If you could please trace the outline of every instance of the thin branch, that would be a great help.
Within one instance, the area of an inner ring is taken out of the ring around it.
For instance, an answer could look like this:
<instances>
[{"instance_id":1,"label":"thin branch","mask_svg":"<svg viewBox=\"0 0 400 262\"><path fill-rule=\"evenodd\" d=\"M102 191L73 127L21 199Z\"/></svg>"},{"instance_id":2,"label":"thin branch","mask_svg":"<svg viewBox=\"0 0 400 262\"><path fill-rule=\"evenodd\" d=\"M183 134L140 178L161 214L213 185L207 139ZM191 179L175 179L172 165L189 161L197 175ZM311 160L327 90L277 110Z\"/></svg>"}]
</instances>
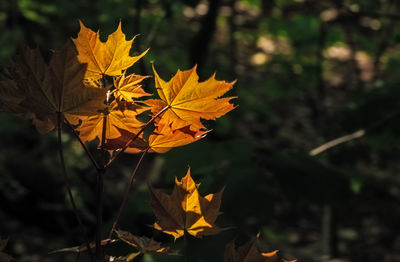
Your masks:
<instances>
[{"instance_id":1,"label":"thin branch","mask_svg":"<svg viewBox=\"0 0 400 262\"><path fill-rule=\"evenodd\" d=\"M150 119L141 129L135 136L131 138L121 150L106 164L104 168L106 169L123 153L130 145L135 139L139 137L140 134L144 132L144 131L147 127L149 125L152 123L162 114L170 107L168 106L166 106Z\"/></svg>"},{"instance_id":2,"label":"thin branch","mask_svg":"<svg viewBox=\"0 0 400 262\"><path fill-rule=\"evenodd\" d=\"M365 133L366 133L364 129L361 129L351 134L346 135L335 139L323 144L323 145L317 147L313 149L309 152L311 156L314 156L323 152L331 148L343 143L348 142L355 139L359 138L365 135Z\"/></svg>"},{"instance_id":3,"label":"thin branch","mask_svg":"<svg viewBox=\"0 0 400 262\"><path fill-rule=\"evenodd\" d=\"M187 249L187 233L185 229L184 231L183 239L184 243L184 262L188 262Z\"/></svg>"},{"instance_id":4,"label":"thin branch","mask_svg":"<svg viewBox=\"0 0 400 262\"><path fill-rule=\"evenodd\" d=\"M334 139L319 146L309 151L310 155L313 156L321 153L331 148L341 144L361 137L368 133L381 127L387 123L388 122L399 116L400 116L400 109L387 114L379 120L366 127L355 132L338 138Z\"/></svg>"},{"instance_id":5,"label":"thin branch","mask_svg":"<svg viewBox=\"0 0 400 262\"><path fill-rule=\"evenodd\" d=\"M57 130L57 138L59 155L62 173L64 180L65 186L67 190L69 198L73 208L73 211L75 215L80 227L84 234L85 238L86 245L88 249L91 260L93 260L93 255L89 242L86 230L80 217L79 212L74 199L70 185L68 175L66 169L64 158L62 142L62 122L61 118L62 118L60 113L58 113L57 116L58 123Z\"/></svg>"},{"instance_id":6,"label":"thin branch","mask_svg":"<svg viewBox=\"0 0 400 262\"><path fill-rule=\"evenodd\" d=\"M97 176L96 187L96 197L97 201L96 218L96 262L101 261L102 255L101 239L102 239L101 233L102 223L103 201L104 176L104 169L100 169Z\"/></svg>"},{"instance_id":7,"label":"thin branch","mask_svg":"<svg viewBox=\"0 0 400 262\"><path fill-rule=\"evenodd\" d=\"M102 152L101 164L101 168L97 170L96 193L97 204L96 213L96 235L95 239L96 247L96 261L103 261L103 257L104 257L102 248L101 243L102 237L101 232L102 234L102 221L103 209L104 187L104 175L106 171L104 167L107 160L106 161L107 156L107 152L104 148L105 143L106 139L107 116L104 114L102 124L103 124L102 129L101 141L100 148ZM102 81L102 87L105 88L106 86L106 80L103 74ZM106 103L109 104L108 98L108 94Z\"/></svg>"},{"instance_id":8,"label":"thin branch","mask_svg":"<svg viewBox=\"0 0 400 262\"><path fill-rule=\"evenodd\" d=\"M78 252L75 259L75 262L78 262L79 261L80 253L81 252Z\"/></svg>"},{"instance_id":9,"label":"thin branch","mask_svg":"<svg viewBox=\"0 0 400 262\"><path fill-rule=\"evenodd\" d=\"M77 139L82 147L94 166L96 170L100 170L100 168L97 163L93 156L90 152L86 146L80 138L78 133L77 133L73 127L66 118L65 121L65 122L67 125L72 131L74 135Z\"/></svg>"},{"instance_id":10,"label":"thin branch","mask_svg":"<svg viewBox=\"0 0 400 262\"><path fill-rule=\"evenodd\" d=\"M108 238L111 239L112 237L113 232L114 232L117 225L120 217L122 213L124 207L128 198L131 187L134 180L134 178L142 161L144 158L144 157L150 148L148 146L143 152L133 172L131 176L130 181L127 187L122 201L118 212L113 224L113 225Z\"/></svg>"}]
</instances>

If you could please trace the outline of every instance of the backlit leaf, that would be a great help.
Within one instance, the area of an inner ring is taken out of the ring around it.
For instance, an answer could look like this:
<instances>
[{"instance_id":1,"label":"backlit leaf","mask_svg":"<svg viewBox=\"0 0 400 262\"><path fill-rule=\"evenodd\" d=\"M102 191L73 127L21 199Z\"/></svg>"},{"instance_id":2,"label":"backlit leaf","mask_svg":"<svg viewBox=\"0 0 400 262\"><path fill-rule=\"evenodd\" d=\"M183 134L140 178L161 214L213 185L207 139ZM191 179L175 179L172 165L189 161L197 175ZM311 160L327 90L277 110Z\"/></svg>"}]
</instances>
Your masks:
<instances>
[{"instance_id":1,"label":"backlit leaf","mask_svg":"<svg viewBox=\"0 0 400 262\"><path fill-rule=\"evenodd\" d=\"M149 148L147 152L163 153L167 152L175 147L183 146L201 139L205 136L207 132L201 131L194 132L189 129L189 127L184 127L176 130L172 130L168 125L159 125L155 130L149 137L148 140L145 140L141 137L135 139L125 151L127 153L139 153ZM110 150L116 150L124 147L127 143L134 135L134 134L126 132L120 129L122 136L115 139L111 139L107 141L106 148Z\"/></svg>"},{"instance_id":2,"label":"backlit leaf","mask_svg":"<svg viewBox=\"0 0 400 262\"><path fill-rule=\"evenodd\" d=\"M131 105L127 107L120 107L114 100L109 107L105 111L101 112L96 115L85 118L82 120L82 124L76 129L79 131L81 140L84 142L93 140L97 138L101 139L103 128L103 120L105 116L106 128L106 140L119 138L122 134L120 130L124 130L130 133L137 133L143 125L136 117L146 109L135 105Z\"/></svg>"},{"instance_id":3,"label":"backlit leaf","mask_svg":"<svg viewBox=\"0 0 400 262\"><path fill-rule=\"evenodd\" d=\"M81 30L78 34L77 38L73 39L75 45L78 51L78 58L80 62L89 64L85 76L87 78L99 79L104 75L114 76L122 74L122 71L132 66L137 61L147 53L148 49L138 56L131 57L129 54L133 41L135 37L130 40L126 40L126 36L121 29L121 22L120 22L116 31L108 36L107 42L102 42L100 39L99 32L94 32L90 29L84 26L84 24L80 21Z\"/></svg>"},{"instance_id":4,"label":"backlit leaf","mask_svg":"<svg viewBox=\"0 0 400 262\"><path fill-rule=\"evenodd\" d=\"M150 96L151 94L145 92L142 88L140 84L144 79L148 77L149 76L144 76L133 74L130 75L126 77L125 74L121 75L121 76L114 78L114 85L115 89L113 91L114 96L117 101L122 101L135 102L134 98L135 99L145 96Z\"/></svg>"},{"instance_id":5,"label":"backlit leaf","mask_svg":"<svg viewBox=\"0 0 400 262\"><path fill-rule=\"evenodd\" d=\"M197 189L198 185L196 185L190 175L190 168L185 176L180 182L175 177L175 185L171 195L166 194L161 190L150 187L151 199L151 205L158 220L154 225L154 228L171 235L176 239L184 235L185 232L196 237L201 237L204 235L212 235L217 234L222 230L214 223L220 213L219 210L221 202L221 198L223 190L215 194L210 194L204 197L200 195Z\"/></svg>"},{"instance_id":6,"label":"backlit leaf","mask_svg":"<svg viewBox=\"0 0 400 262\"><path fill-rule=\"evenodd\" d=\"M229 101L235 97L219 98L232 88L234 82L229 83L224 81L216 81L215 74L207 80L199 83L195 65L191 70L181 71L179 69L175 76L167 82L160 78L153 66L157 91L162 100L147 100L146 103L151 106L153 114L155 114L165 107L169 107L158 122L164 124L170 124L173 129L178 129L190 125L192 130L206 129L199 119L214 120L235 108Z\"/></svg>"}]
</instances>

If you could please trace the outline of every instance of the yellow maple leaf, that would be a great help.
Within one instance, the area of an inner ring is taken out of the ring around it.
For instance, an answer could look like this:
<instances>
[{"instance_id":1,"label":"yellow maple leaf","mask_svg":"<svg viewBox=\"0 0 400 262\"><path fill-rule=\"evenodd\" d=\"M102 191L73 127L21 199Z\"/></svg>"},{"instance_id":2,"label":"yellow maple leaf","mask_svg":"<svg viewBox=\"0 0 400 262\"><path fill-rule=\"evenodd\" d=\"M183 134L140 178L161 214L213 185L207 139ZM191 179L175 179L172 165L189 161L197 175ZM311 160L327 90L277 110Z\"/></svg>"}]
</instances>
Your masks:
<instances>
[{"instance_id":1,"label":"yellow maple leaf","mask_svg":"<svg viewBox=\"0 0 400 262\"><path fill-rule=\"evenodd\" d=\"M105 116L106 127L105 140L115 139L121 136L121 130L124 130L130 133L137 133L144 124L136 118L138 114L142 113L146 109L142 107L135 105L131 105L124 107L120 107L116 101L114 100L104 111L92 116L86 118L82 118L82 123L77 129L80 137L83 142L91 141L97 138L101 141L103 129L103 120Z\"/></svg>"},{"instance_id":2,"label":"yellow maple leaf","mask_svg":"<svg viewBox=\"0 0 400 262\"><path fill-rule=\"evenodd\" d=\"M75 45L78 51L78 58L80 62L89 64L84 78L100 79L104 75L114 76L122 74L122 71L130 67L147 53L148 49L139 55L133 57L129 55L132 44L135 37L130 40L126 40L126 36L121 29L121 22L120 22L116 31L108 36L107 42L102 42L100 39L99 32L95 32L88 28L80 21L81 30L78 34L77 38L73 39Z\"/></svg>"},{"instance_id":3,"label":"yellow maple leaf","mask_svg":"<svg viewBox=\"0 0 400 262\"><path fill-rule=\"evenodd\" d=\"M159 123L170 124L173 129L178 129L190 125L192 130L205 129L200 119L213 120L221 116L234 109L234 105L229 102L235 97L219 98L233 87L234 82L216 81L215 74L207 80L203 82L198 81L199 78L196 72L196 65L192 69L184 71L178 70L176 74L167 82L161 79L153 66L153 70L155 75L156 88L161 100L156 99L146 100L147 104L152 107L152 113L156 114L164 108L169 107L157 122Z\"/></svg>"},{"instance_id":4,"label":"yellow maple leaf","mask_svg":"<svg viewBox=\"0 0 400 262\"><path fill-rule=\"evenodd\" d=\"M121 76L114 78L114 86L115 88L112 92L114 96L117 101L127 101L133 103L136 101L135 99L146 96L150 96L151 94L145 92L142 88L140 84L144 79L150 76L143 76L135 74L132 74L126 77L124 73Z\"/></svg>"},{"instance_id":5,"label":"yellow maple leaf","mask_svg":"<svg viewBox=\"0 0 400 262\"><path fill-rule=\"evenodd\" d=\"M161 190L150 187L151 199L151 205L158 220L154 225L154 228L163 232L171 235L176 239L187 233L196 237L201 237L204 235L211 235L218 234L222 229L214 224L220 212L219 211L223 190L217 193L208 195L204 197L200 195L197 189L198 185L197 186L191 177L189 169L185 177L179 182L175 177L175 185L171 195L166 194Z\"/></svg>"}]
</instances>

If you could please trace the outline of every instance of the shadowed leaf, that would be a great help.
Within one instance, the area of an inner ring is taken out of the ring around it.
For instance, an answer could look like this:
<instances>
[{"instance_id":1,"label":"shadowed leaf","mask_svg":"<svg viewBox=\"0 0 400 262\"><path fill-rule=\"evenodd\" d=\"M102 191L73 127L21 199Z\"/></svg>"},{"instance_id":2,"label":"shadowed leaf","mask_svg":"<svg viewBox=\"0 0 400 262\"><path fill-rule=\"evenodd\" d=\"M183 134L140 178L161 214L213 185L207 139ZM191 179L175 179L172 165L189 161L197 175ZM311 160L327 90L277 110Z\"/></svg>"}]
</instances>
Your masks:
<instances>
[{"instance_id":1,"label":"shadowed leaf","mask_svg":"<svg viewBox=\"0 0 400 262\"><path fill-rule=\"evenodd\" d=\"M263 253L258 250L257 245L257 239L259 238L259 234L257 234L257 237L253 240L237 248L236 249L234 241L231 241L226 247L224 255L224 262L295 262L296 260L291 261L283 259L278 256L278 251L275 251L267 253Z\"/></svg>"},{"instance_id":2,"label":"shadowed leaf","mask_svg":"<svg viewBox=\"0 0 400 262\"><path fill-rule=\"evenodd\" d=\"M133 253L125 257L127 262L133 259L140 254L147 254L168 255L179 255L175 252L171 252L168 247L162 247L160 243L152 239L148 238L144 236L140 237L134 235L126 231L119 230L115 232L118 234L118 238L133 247L139 251L135 253Z\"/></svg>"},{"instance_id":3,"label":"shadowed leaf","mask_svg":"<svg viewBox=\"0 0 400 262\"><path fill-rule=\"evenodd\" d=\"M15 113L28 119L32 119L34 124L41 133L45 133L51 131L57 124L57 114L87 116L96 114L96 111L104 107L105 89L89 88L83 86L83 79L86 69L86 65L79 63L73 50L68 42L61 51L55 51L48 66L44 61L38 49L22 48L16 58L10 73L13 79L0 82L0 95L6 100L3 109L8 112Z\"/></svg>"}]
</instances>

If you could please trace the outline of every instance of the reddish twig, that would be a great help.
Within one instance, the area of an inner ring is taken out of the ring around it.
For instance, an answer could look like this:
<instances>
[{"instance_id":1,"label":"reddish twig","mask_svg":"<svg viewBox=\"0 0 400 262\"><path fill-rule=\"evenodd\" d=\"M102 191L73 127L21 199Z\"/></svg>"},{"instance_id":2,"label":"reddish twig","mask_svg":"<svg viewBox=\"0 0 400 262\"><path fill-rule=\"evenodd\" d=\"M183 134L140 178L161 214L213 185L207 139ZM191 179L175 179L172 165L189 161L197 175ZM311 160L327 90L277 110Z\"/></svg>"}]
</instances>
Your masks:
<instances>
[{"instance_id":1,"label":"reddish twig","mask_svg":"<svg viewBox=\"0 0 400 262\"><path fill-rule=\"evenodd\" d=\"M69 181L68 175L66 169L64 158L62 143L62 128L61 113L58 113L57 116L58 123L57 130L57 138L59 155L62 172L66 189L67 189L68 195L73 208L73 211L80 226L85 236L85 240L88 251L92 261L93 259L93 255L89 242L86 230L80 217L78 209L75 201L73 196Z\"/></svg>"},{"instance_id":2,"label":"reddish twig","mask_svg":"<svg viewBox=\"0 0 400 262\"><path fill-rule=\"evenodd\" d=\"M76 137L80 144L83 148L86 154L89 158L97 171L101 169L100 168L97 163L93 156L90 152L86 146L80 138L78 133L77 133L73 127L66 118L65 121L65 122L67 125L72 131L75 137Z\"/></svg>"},{"instance_id":3,"label":"reddish twig","mask_svg":"<svg viewBox=\"0 0 400 262\"><path fill-rule=\"evenodd\" d=\"M120 151L106 164L104 168L106 169L107 168L124 152L135 139L139 137L140 134L144 132L144 131L147 127L149 125L152 123L162 114L170 107L168 106L166 106L150 119L141 129L135 136L130 139Z\"/></svg>"},{"instance_id":4,"label":"reddish twig","mask_svg":"<svg viewBox=\"0 0 400 262\"><path fill-rule=\"evenodd\" d=\"M100 148L102 152L102 158L101 167L98 171L97 179L96 184L97 188L96 193L97 204L96 213L96 235L95 239L96 247L96 261L103 261L103 253L101 243L102 238L101 234L102 228L102 221L104 190L104 175L106 170L105 167L107 152L104 148L105 143L106 139L107 115L103 114L103 121L101 140ZM102 85L104 89L106 86L106 82L104 74L102 80ZM109 103L107 95L107 104Z\"/></svg>"},{"instance_id":5,"label":"reddish twig","mask_svg":"<svg viewBox=\"0 0 400 262\"><path fill-rule=\"evenodd\" d=\"M150 148L151 147L147 147L143 152L131 176L130 181L127 187L122 201L118 212L113 224L111 231L110 229L109 237L107 238L111 239L112 237L113 232L114 232L117 225L120 217L122 213L124 207L128 198L131 187L133 183L134 178L142 161L144 158L144 157Z\"/></svg>"}]
</instances>

